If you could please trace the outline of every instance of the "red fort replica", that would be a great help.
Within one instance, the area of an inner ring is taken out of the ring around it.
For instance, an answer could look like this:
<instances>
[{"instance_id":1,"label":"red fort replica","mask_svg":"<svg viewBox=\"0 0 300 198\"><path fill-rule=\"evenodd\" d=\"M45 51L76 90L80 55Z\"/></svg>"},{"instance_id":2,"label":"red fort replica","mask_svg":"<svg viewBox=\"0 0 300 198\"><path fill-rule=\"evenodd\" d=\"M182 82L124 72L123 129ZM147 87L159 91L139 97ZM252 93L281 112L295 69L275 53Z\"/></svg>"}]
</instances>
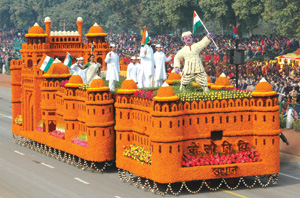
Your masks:
<instances>
[{"instance_id":1,"label":"red fort replica","mask_svg":"<svg viewBox=\"0 0 300 198\"><path fill-rule=\"evenodd\" d=\"M78 75L71 75L68 67L61 63L53 63L47 73L39 70L39 63L44 53L53 58L64 59L67 51L74 57L84 57L87 61L93 44L95 60L101 64L104 71L106 65L104 61L106 55L109 51L109 43L105 42L106 35L101 27L96 24L90 28L87 37L88 43L82 43L82 18L78 17L76 23L78 27L78 31L51 31L51 18L45 17L45 30L37 24L30 28L27 36L27 42L22 45L22 58L11 62L12 79L11 83L12 97L13 120L12 133L16 142L84 169L94 169L101 171L111 162L115 161L121 180L132 182L144 187L164 194L170 190L173 194L177 194L172 189L171 183L181 182L180 192L184 186L191 193L187 185L188 181L201 181L198 191L204 186L214 191L224 185L233 190L241 184L251 188L257 183L266 186L272 181L276 181L280 163L279 152L279 135L281 131L279 125L279 109L278 100L269 83L262 81L258 84L254 92L240 95L234 90L230 89L230 83L226 77L220 76L214 84L209 83L212 90L209 94L193 95L194 99L187 95L176 96L172 86L164 86L158 89L156 97L150 98L141 97L135 83L131 80L125 80L120 88L114 96L101 78L94 79L88 88L84 88L82 78ZM168 184L166 192L159 191L157 183ZM254 176L252 183L247 184L243 178ZM237 182L233 185L228 182L228 178L237 178ZM212 187L209 181L219 181L219 185ZM264 185L261 175L268 175ZM226 87L230 90L220 91L213 91ZM146 178L143 185L140 177ZM99 164L105 165L101 168L97 168ZM137 181L133 174L139 177ZM169 78L168 83L173 83Z\"/></svg>"}]
</instances>

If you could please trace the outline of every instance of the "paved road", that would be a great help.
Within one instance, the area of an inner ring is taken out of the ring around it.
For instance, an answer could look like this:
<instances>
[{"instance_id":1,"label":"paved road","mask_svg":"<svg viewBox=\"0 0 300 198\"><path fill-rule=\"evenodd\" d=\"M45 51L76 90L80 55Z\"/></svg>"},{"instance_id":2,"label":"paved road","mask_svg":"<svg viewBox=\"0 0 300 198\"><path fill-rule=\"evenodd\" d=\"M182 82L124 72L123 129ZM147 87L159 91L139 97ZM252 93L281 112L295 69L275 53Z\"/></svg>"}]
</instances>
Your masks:
<instances>
[{"instance_id":1,"label":"paved road","mask_svg":"<svg viewBox=\"0 0 300 198\"><path fill-rule=\"evenodd\" d=\"M0 87L0 198L25 198L70 197L75 198L79 197L122 198L162 197L159 195L154 195L153 193L144 191L126 183L124 183L119 180L116 168L110 168L102 174L83 171L75 167L59 161L37 152L13 143L11 139L11 118L10 89ZM300 162L299 158L290 156L282 153L281 172L277 185L264 188L257 186L251 190L243 188L233 191L228 191L225 188L216 192L206 190L194 195L184 192L177 197L220 197L229 198L240 197L244 198L249 197L261 198L266 197L279 198L286 197L293 198L299 197L300 191ZM166 197L173 197L169 195Z\"/></svg>"}]
</instances>

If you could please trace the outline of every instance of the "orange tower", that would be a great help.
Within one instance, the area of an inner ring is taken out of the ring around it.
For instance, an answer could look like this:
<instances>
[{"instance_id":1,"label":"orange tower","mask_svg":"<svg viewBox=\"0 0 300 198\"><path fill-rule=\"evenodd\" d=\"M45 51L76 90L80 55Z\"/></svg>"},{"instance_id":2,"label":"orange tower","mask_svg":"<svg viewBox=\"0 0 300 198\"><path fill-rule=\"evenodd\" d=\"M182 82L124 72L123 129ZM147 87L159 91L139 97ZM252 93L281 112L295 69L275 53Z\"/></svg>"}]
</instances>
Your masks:
<instances>
[{"instance_id":1,"label":"orange tower","mask_svg":"<svg viewBox=\"0 0 300 198\"><path fill-rule=\"evenodd\" d=\"M23 43L21 51L22 56L21 60L13 60L11 63L12 79L11 83L12 87L12 97L13 119L22 117L22 124L17 124L13 123L13 134L19 135L83 158L92 161L105 161L114 159L114 135L113 102L109 88L105 86L104 82L99 79L92 82L92 87L88 90L83 90L78 88L83 84L81 77L75 74L72 77L68 67L61 63L69 52L72 57L85 57L85 62L88 62L88 58L91 53L91 48L94 44L94 53L96 60L103 66L105 66L104 58L109 51L109 45L105 40L106 34L100 26L96 25L92 26L88 34L89 43L83 43L82 40L83 33L82 29L83 21L81 17L78 17L76 22L78 29L77 31L51 31L51 19L46 16L45 21L46 31L36 23L31 27L26 35L27 43ZM40 70L39 63L43 56L43 53L55 59L47 73ZM73 143L72 140L82 134L87 134L87 148ZM54 135L49 134L58 131L64 135L59 138ZM102 142L100 146L98 142Z\"/></svg>"}]
</instances>

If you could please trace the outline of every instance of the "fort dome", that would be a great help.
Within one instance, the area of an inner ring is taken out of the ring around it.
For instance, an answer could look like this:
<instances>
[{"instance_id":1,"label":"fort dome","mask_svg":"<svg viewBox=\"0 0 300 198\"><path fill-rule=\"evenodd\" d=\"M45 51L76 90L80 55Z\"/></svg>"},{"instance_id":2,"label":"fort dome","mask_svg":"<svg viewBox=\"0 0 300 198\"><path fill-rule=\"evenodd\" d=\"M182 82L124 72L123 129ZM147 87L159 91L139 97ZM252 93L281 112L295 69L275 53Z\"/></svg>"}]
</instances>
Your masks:
<instances>
[{"instance_id":1,"label":"fort dome","mask_svg":"<svg viewBox=\"0 0 300 198\"><path fill-rule=\"evenodd\" d=\"M175 101L179 99L179 97L174 95L176 94L175 93L172 87L171 88L167 82L164 82L164 83L159 89L157 93L157 96L153 98L156 101Z\"/></svg>"},{"instance_id":2,"label":"fort dome","mask_svg":"<svg viewBox=\"0 0 300 198\"><path fill-rule=\"evenodd\" d=\"M254 92L252 92L252 96L273 96L277 94L275 93L277 92L273 91L271 84L264 79L266 78L262 78L258 84L257 84Z\"/></svg>"},{"instance_id":3,"label":"fort dome","mask_svg":"<svg viewBox=\"0 0 300 198\"><path fill-rule=\"evenodd\" d=\"M95 88L106 87L106 85L103 79L102 79L98 76L93 80L92 81L90 87L91 88Z\"/></svg>"},{"instance_id":4,"label":"fort dome","mask_svg":"<svg viewBox=\"0 0 300 198\"><path fill-rule=\"evenodd\" d=\"M174 73L170 73L168 77L168 80L181 80L181 75L179 74Z\"/></svg>"},{"instance_id":5,"label":"fort dome","mask_svg":"<svg viewBox=\"0 0 300 198\"><path fill-rule=\"evenodd\" d=\"M228 79L224 73L222 73L216 80L214 85L211 85L211 88L214 89L220 89L224 87L233 87L230 83L229 79Z\"/></svg>"},{"instance_id":6,"label":"fort dome","mask_svg":"<svg viewBox=\"0 0 300 198\"><path fill-rule=\"evenodd\" d=\"M56 58L50 67L47 73L43 75L46 77L52 77L56 78L67 77L71 76L70 71L69 73L69 68L65 65L63 63L62 64L60 60L57 59Z\"/></svg>"},{"instance_id":7,"label":"fort dome","mask_svg":"<svg viewBox=\"0 0 300 198\"><path fill-rule=\"evenodd\" d=\"M133 92L137 91L137 87L136 83L132 80L130 79L128 79L124 81L123 82L121 86L121 89L118 90L118 93L122 94L126 94L135 93Z\"/></svg>"},{"instance_id":8,"label":"fort dome","mask_svg":"<svg viewBox=\"0 0 300 198\"><path fill-rule=\"evenodd\" d=\"M34 26L33 26L29 29L28 34L25 35L25 37L46 37L47 35L45 33L43 28L38 25L38 23L35 23Z\"/></svg>"},{"instance_id":9,"label":"fort dome","mask_svg":"<svg viewBox=\"0 0 300 198\"><path fill-rule=\"evenodd\" d=\"M109 91L110 89L111 88L107 87L103 79L102 79L98 76L96 76L92 81L89 88L88 87L88 91L93 92L105 91Z\"/></svg>"},{"instance_id":10,"label":"fort dome","mask_svg":"<svg viewBox=\"0 0 300 198\"><path fill-rule=\"evenodd\" d=\"M136 84L133 80L128 80L128 79L124 81L121 86L121 89L137 89L137 85Z\"/></svg>"},{"instance_id":11,"label":"fort dome","mask_svg":"<svg viewBox=\"0 0 300 198\"><path fill-rule=\"evenodd\" d=\"M181 79L181 75L179 74L174 73L170 73L167 80L165 81L169 84L172 84L174 82L182 80Z\"/></svg>"},{"instance_id":12,"label":"fort dome","mask_svg":"<svg viewBox=\"0 0 300 198\"><path fill-rule=\"evenodd\" d=\"M81 75L80 77L76 71L71 77L72 78L70 78L68 83L71 84L83 84L83 79L82 81Z\"/></svg>"},{"instance_id":13,"label":"fort dome","mask_svg":"<svg viewBox=\"0 0 300 198\"><path fill-rule=\"evenodd\" d=\"M101 26L99 26L96 22L89 30L88 34L105 33L104 32Z\"/></svg>"},{"instance_id":14,"label":"fort dome","mask_svg":"<svg viewBox=\"0 0 300 198\"><path fill-rule=\"evenodd\" d=\"M107 36L107 33L104 33L104 32L101 26L99 26L96 22L89 30L88 34L84 35L87 37L100 36Z\"/></svg>"}]
</instances>

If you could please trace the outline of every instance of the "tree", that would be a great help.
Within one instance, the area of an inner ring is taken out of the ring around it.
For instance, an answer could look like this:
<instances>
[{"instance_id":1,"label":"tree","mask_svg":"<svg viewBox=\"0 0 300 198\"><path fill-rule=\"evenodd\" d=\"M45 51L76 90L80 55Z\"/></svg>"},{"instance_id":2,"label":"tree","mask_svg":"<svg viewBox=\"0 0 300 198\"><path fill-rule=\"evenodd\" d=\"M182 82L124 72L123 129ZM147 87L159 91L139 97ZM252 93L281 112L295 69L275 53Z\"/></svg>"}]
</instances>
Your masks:
<instances>
[{"instance_id":1,"label":"tree","mask_svg":"<svg viewBox=\"0 0 300 198\"><path fill-rule=\"evenodd\" d=\"M264 2L265 10L263 14L264 19L269 23L275 24L274 25L279 35L299 40L300 38L300 9L299 4L300 6L300 0L265 0Z\"/></svg>"},{"instance_id":2,"label":"tree","mask_svg":"<svg viewBox=\"0 0 300 198\"><path fill-rule=\"evenodd\" d=\"M0 13L0 19L1 17L0 23L0 27L3 28L12 28L12 24L10 19L11 11L10 13L10 8L13 2L14 1L8 0L1 0Z\"/></svg>"},{"instance_id":3,"label":"tree","mask_svg":"<svg viewBox=\"0 0 300 198\"><path fill-rule=\"evenodd\" d=\"M165 0L165 11L167 19L167 21L170 25L173 30L187 28L190 30L192 29L192 25L193 25L192 21L193 17L193 12L194 10L198 11L198 14L201 14L198 6L199 2L198 0Z\"/></svg>"},{"instance_id":4,"label":"tree","mask_svg":"<svg viewBox=\"0 0 300 198\"><path fill-rule=\"evenodd\" d=\"M227 29L232 26L241 25L241 30L245 30L249 31L256 27L261 17L261 13L262 13L264 9L263 5L262 0L225 0L221 1L217 0L201 0L199 3L200 8L204 11L204 17L207 19L218 21L223 28Z\"/></svg>"},{"instance_id":5,"label":"tree","mask_svg":"<svg viewBox=\"0 0 300 198\"><path fill-rule=\"evenodd\" d=\"M245 30L250 31L257 27L259 20L262 18L261 15L264 10L264 8L262 0L235 0L235 1L232 5L232 7L235 12L235 14L241 23Z\"/></svg>"}]
</instances>

